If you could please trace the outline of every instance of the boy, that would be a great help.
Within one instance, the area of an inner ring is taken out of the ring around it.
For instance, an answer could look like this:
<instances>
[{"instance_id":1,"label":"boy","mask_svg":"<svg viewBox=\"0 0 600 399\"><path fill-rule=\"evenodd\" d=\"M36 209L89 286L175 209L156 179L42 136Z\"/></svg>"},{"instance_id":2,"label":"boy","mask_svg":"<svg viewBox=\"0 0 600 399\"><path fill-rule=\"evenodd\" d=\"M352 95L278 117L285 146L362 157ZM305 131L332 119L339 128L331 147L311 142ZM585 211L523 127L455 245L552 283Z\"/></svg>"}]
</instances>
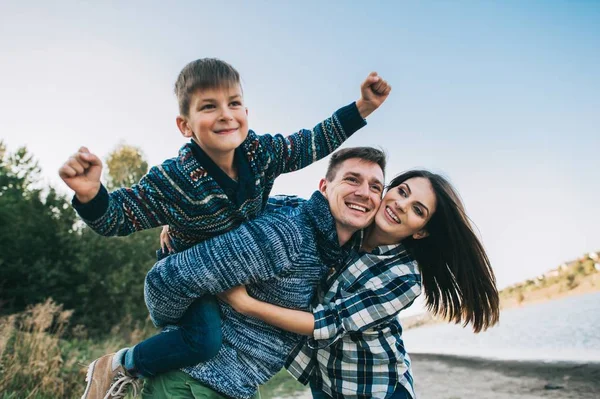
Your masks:
<instances>
[{"instance_id":1,"label":"boy","mask_svg":"<svg viewBox=\"0 0 600 399\"><path fill-rule=\"evenodd\" d=\"M175 85L180 114L176 120L180 133L191 141L180 149L179 156L154 167L133 187L119 189L109 194L100 182L102 164L99 158L83 147L60 168L59 175L75 193L73 205L84 221L98 233L106 236L127 235L140 230L169 224L172 248L178 252L208 238L222 234L257 216L264 208L275 178L280 174L300 169L329 154L358 129L365 125L364 119L384 102L392 88L374 73L370 74L361 86L361 98L354 103L342 108L311 130L302 130L286 138L280 135L257 135L247 127L247 110L244 105L239 73L227 63L214 59L200 59L190 63L181 71ZM131 377L150 376L208 360L220 349L220 317L214 297L205 296L192 305L180 321L183 328L157 335L129 349L124 348L115 355L106 355L95 361L88 367L87 386L83 398L104 397L118 379L121 384L134 381ZM111 397L119 397L118 388Z\"/></svg>"}]
</instances>

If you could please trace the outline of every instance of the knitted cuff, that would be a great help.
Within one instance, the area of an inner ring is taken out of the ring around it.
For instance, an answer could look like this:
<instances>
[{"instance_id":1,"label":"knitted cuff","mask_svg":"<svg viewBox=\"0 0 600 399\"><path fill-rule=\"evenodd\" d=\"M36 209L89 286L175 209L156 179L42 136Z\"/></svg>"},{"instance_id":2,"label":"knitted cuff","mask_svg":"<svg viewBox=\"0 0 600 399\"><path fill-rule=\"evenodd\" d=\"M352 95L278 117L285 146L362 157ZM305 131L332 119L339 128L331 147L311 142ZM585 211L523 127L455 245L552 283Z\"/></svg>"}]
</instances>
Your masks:
<instances>
[{"instance_id":1,"label":"knitted cuff","mask_svg":"<svg viewBox=\"0 0 600 399\"><path fill-rule=\"evenodd\" d=\"M339 109L335 113L347 137L349 137L354 133L367 124L366 120L362 118L359 112L355 102L350 104Z\"/></svg>"},{"instance_id":2,"label":"knitted cuff","mask_svg":"<svg viewBox=\"0 0 600 399\"><path fill-rule=\"evenodd\" d=\"M105 214L108 209L109 205L109 196L107 191L103 184L100 189L97 195L90 201L84 204L79 201L76 196L73 196L72 205L76 211L80 216L83 220L93 221L98 219Z\"/></svg>"}]
</instances>

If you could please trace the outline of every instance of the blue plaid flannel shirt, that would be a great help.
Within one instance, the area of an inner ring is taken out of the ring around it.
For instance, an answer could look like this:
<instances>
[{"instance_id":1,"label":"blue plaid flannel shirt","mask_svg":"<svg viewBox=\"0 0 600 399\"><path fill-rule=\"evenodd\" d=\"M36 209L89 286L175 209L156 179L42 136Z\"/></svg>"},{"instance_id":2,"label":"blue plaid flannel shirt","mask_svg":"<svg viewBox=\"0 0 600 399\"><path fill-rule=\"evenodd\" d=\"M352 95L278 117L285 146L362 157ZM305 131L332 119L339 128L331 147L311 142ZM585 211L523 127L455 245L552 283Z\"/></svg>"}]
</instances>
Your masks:
<instances>
[{"instance_id":1,"label":"blue plaid flannel shirt","mask_svg":"<svg viewBox=\"0 0 600 399\"><path fill-rule=\"evenodd\" d=\"M402 338L402 328L398 319L398 313L412 304L421 292L421 276L416 262L402 244L378 247L371 253L355 254L345 267L329 276L320 290L314 309L315 325L313 336L297 345L286 361L287 370L304 385L311 381L315 386L334 398L384 398L391 395L399 383L415 398L410 358L406 352Z\"/></svg>"}]
</instances>

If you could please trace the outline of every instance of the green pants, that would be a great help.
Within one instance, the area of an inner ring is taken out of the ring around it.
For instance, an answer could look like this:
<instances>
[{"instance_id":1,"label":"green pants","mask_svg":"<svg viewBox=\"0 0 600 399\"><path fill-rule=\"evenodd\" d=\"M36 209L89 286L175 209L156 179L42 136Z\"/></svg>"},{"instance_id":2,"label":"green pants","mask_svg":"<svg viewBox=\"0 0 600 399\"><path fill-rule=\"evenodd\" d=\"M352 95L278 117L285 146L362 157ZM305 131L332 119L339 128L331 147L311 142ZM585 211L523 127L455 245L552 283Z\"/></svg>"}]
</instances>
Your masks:
<instances>
[{"instance_id":1,"label":"green pants","mask_svg":"<svg viewBox=\"0 0 600 399\"><path fill-rule=\"evenodd\" d=\"M171 371L150 379L146 379L142 391L142 399L226 399L228 398L197 381L187 374L181 371ZM260 399L260 394L258 390L252 399Z\"/></svg>"}]
</instances>

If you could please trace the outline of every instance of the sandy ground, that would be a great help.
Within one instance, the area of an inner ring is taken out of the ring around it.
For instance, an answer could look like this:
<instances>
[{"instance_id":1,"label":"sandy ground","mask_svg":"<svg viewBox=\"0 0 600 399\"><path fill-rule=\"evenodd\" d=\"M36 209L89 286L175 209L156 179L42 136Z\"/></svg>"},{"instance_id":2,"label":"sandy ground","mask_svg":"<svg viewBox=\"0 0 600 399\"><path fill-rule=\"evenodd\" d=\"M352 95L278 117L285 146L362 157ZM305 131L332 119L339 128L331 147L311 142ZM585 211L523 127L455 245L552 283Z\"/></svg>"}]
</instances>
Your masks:
<instances>
[{"instance_id":1,"label":"sandy ground","mask_svg":"<svg viewBox=\"0 0 600 399\"><path fill-rule=\"evenodd\" d=\"M434 355L412 355L414 370L415 385L418 397L422 399L445 399L488 398L499 399L518 398L523 399L554 398L600 399L600 361L594 364L497 361Z\"/></svg>"},{"instance_id":2,"label":"sandy ground","mask_svg":"<svg viewBox=\"0 0 600 399\"><path fill-rule=\"evenodd\" d=\"M498 361L437 355L423 355L411 354L414 368L415 387L419 399L466 399L470 398L487 399L560 399L600 399L600 362L593 364ZM299 399L311 399L310 391L303 391L292 397Z\"/></svg>"}]
</instances>

